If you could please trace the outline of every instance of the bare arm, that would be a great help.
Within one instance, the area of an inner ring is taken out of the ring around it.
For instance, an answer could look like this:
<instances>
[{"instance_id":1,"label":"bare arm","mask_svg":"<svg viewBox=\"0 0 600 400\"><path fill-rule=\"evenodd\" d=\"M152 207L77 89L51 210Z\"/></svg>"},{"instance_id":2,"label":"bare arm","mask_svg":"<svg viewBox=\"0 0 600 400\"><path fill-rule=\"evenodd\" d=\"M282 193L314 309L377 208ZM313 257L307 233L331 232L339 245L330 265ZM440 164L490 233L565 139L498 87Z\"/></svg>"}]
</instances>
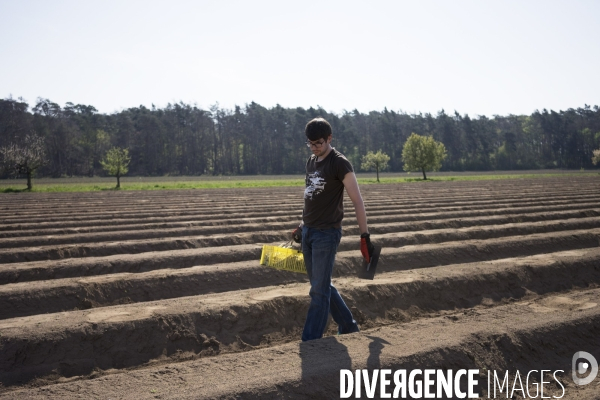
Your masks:
<instances>
[{"instance_id":1,"label":"bare arm","mask_svg":"<svg viewBox=\"0 0 600 400\"><path fill-rule=\"evenodd\" d=\"M358 185L355 174L350 172L344 176L343 183L348 194L354 206L357 220L361 234L368 233L367 219L364 204Z\"/></svg>"}]
</instances>

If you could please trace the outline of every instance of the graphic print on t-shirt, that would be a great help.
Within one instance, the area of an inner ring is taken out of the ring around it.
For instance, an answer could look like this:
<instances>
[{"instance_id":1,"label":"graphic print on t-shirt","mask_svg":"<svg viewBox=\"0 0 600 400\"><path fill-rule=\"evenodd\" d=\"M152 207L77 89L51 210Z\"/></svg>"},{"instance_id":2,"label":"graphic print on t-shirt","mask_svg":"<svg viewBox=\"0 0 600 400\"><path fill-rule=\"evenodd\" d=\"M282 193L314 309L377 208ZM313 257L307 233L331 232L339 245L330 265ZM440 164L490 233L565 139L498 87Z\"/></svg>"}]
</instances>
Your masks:
<instances>
[{"instance_id":1,"label":"graphic print on t-shirt","mask_svg":"<svg viewBox=\"0 0 600 400\"><path fill-rule=\"evenodd\" d=\"M305 190L304 197L306 199L312 200L314 196L318 195L320 193L324 190L325 183L325 179L320 176L320 172L318 170L311 174L308 174L308 178L307 183L309 183Z\"/></svg>"}]
</instances>

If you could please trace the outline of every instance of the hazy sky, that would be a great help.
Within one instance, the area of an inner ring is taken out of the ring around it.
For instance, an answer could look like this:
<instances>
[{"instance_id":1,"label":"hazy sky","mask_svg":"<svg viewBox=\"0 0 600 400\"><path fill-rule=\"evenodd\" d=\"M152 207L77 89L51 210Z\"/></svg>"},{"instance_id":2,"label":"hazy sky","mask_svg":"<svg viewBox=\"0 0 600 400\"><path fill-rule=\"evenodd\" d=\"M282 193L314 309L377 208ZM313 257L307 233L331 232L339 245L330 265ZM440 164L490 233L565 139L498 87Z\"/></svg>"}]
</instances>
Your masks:
<instances>
[{"instance_id":1,"label":"hazy sky","mask_svg":"<svg viewBox=\"0 0 600 400\"><path fill-rule=\"evenodd\" d=\"M184 1L0 0L0 97L22 97L32 106L38 96L63 104L69 102L93 105L103 113L154 103L157 107L181 101L206 108L217 102L226 109L254 101L264 106L307 107L319 105L332 112L357 109L362 112L387 109L412 113L445 111L482 115L531 114L536 108L560 110L600 104L600 1L457 0L435 1L261 1Z\"/></svg>"}]
</instances>

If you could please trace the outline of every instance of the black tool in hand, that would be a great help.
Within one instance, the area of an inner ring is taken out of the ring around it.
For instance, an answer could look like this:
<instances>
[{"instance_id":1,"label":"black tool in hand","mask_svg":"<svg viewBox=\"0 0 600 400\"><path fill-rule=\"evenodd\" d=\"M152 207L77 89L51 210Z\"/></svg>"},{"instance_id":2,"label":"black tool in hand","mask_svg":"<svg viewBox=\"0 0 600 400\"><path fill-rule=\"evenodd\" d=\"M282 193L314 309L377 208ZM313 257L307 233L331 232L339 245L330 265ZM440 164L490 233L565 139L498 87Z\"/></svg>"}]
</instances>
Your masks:
<instances>
[{"instance_id":1,"label":"black tool in hand","mask_svg":"<svg viewBox=\"0 0 600 400\"><path fill-rule=\"evenodd\" d=\"M359 271L359 278L368 279L374 279L374 277L381 250L381 246L376 246L371 243L369 233L363 233L360 238L361 242L361 252L363 256L363 263L362 267Z\"/></svg>"}]
</instances>

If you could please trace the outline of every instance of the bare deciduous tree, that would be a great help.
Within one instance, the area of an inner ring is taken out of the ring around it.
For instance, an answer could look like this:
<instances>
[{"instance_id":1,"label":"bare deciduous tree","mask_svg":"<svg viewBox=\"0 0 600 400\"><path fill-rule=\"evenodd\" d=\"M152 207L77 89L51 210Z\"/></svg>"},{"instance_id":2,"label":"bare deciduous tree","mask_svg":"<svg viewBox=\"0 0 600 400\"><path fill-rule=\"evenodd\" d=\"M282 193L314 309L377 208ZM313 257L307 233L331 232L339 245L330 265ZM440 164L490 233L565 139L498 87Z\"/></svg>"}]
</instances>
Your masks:
<instances>
[{"instance_id":1,"label":"bare deciduous tree","mask_svg":"<svg viewBox=\"0 0 600 400\"><path fill-rule=\"evenodd\" d=\"M45 164L47 160L46 158L45 145L43 139L35 134L27 134L21 144L12 143L7 146L0 148L0 156L3 167L11 173L17 175L22 174L26 174L27 178L27 189L31 191L32 187L31 178L36 169Z\"/></svg>"}]
</instances>

